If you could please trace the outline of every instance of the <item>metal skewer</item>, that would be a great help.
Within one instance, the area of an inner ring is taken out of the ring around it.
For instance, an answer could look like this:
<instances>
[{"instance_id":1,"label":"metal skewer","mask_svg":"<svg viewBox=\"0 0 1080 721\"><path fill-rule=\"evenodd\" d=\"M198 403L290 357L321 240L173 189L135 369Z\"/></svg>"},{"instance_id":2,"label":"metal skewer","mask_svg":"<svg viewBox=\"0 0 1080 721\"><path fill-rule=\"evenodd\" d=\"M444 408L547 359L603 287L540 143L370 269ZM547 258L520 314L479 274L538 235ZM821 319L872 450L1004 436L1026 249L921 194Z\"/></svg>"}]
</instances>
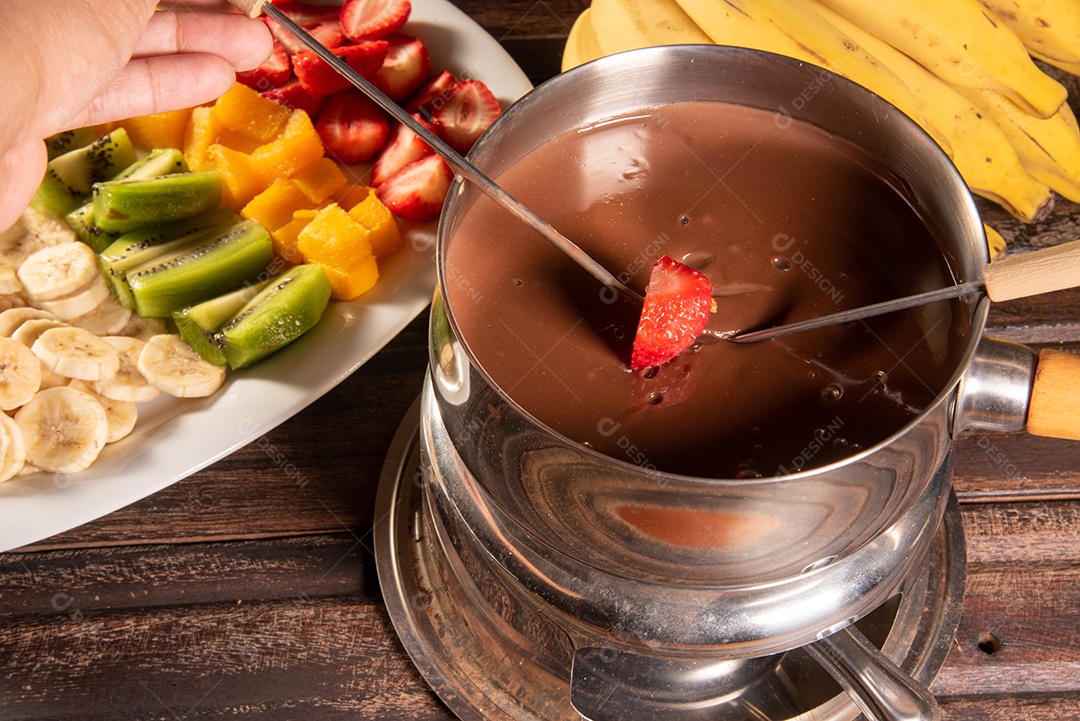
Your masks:
<instances>
[{"instance_id":1,"label":"metal skewer","mask_svg":"<svg viewBox=\"0 0 1080 721\"><path fill-rule=\"evenodd\" d=\"M294 36L396 120L402 123L415 133L449 164L454 171L474 184L486 195L533 229L601 283L639 304L643 303L642 296L629 288L584 251L502 188L353 69L346 62L323 45L278 8L265 0L230 0L231 4L253 18L264 13L290 31Z\"/></svg>"},{"instance_id":2,"label":"metal skewer","mask_svg":"<svg viewBox=\"0 0 1080 721\"><path fill-rule=\"evenodd\" d=\"M937 301L951 299L981 293L985 287L984 281L971 281L944 288L805 320L771 328L748 332L716 333L721 339L735 343L750 343L773 339L796 333L864 319Z\"/></svg>"}]
</instances>

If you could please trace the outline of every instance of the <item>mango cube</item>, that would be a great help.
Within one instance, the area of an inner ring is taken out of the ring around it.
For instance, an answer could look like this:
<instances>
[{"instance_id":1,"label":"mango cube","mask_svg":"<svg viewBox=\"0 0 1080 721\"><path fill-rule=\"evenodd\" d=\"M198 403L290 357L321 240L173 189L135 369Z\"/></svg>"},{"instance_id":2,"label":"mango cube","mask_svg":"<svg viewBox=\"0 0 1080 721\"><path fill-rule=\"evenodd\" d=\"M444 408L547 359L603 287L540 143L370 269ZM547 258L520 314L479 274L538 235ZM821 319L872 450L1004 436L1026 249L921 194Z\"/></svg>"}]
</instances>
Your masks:
<instances>
[{"instance_id":1,"label":"mango cube","mask_svg":"<svg viewBox=\"0 0 1080 721\"><path fill-rule=\"evenodd\" d=\"M351 300L356 298L372 289L378 281L379 275L377 262L374 256L365 256L347 270L324 266L324 270L330 283L332 297L341 300Z\"/></svg>"},{"instance_id":2,"label":"mango cube","mask_svg":"<svg viewBox=\"0 0 1080 721\"><path fill-rule=\"evenodd\" d=\"M252 152L252 168L268 182L280 178L290 178L324 156L324 145L306 112L302 110L293 110L281 134L271 142L260 146Z\"/></svg>"},{"instance_id":3,"label":"mango cube","mask_svg":"<svg viewBox=\"0 0 1080 721\"><path fill-rule=\"evenodd\" d=\"M223 183L223 205L238 212L243 208L258 194L267 188L266 182L252 169L250 155L219 144L213 144L207 150L208 162L211 167L221 172Z\"/></svg>"},{"instance_id":4,"label":"mango cube","mask_svg":"<svg viewBox=\"0 0 1080 721\"><path fill-rule=\"evenodd\" d=\"M186 130L182 149L186 161L191 171L199 171L211 169L207 153L209 147L217 142L223 127L210 106L201 106L193 109Z\"/></svg>"},{"instance_id":5,"label":"mango cube","mask_svg":"<svg viewBox=\"0 0 1080 721\"><path fill-rule=\"evenodd\" d=\"M335 203L322 208L299 233L296 245L306 262L323 264L331 284L333 297L344 300L352 299L371 289L378 279L377 261L372 252L368 230L351 218L347 212Z\"/></svg>"},{"instance_id":6,"label":"mango cube","mask_svg":"<svg viewBox=\"0 0 1080 721\"><path fill-rule=\"evenodd\" d=\"M367 229L371 233L369 237L374 256L381 260L389 256L398 250L402 244L402 240L397 223L392 213L378 197L373 189L369 189L369 196L349 209L349 216Z\"/></svg>"},{"instance_id":7,"label":"mango cube","mask_svg":"<svg viewBox=\"0 0 1080 721\"><path fill-rule=\"evenodd\" d=\"M292 265L302 264L304 260L303 256L298 247L298 240L300 232L307 226L314 215L314 211L297 211L294 215L293 219L281 227L271 232L271 238L275 253L279 258Z\"/></svg>"},{"instance_id":8,"label":"mango cube","mask_svg":"<svg viewBox=\"0 0 1080 721\"><path fill-rule=\"evenodd\" d=\"M159 148L168 148L183 149L185 134L192 112L191 108L179 110L136 117L121 121L119 125L125 128L132 142L138 147L147 151Z\"/></svg>"},{"instance_id":9,"label":"mango cube","mask_svg":"<svg viewBox=\"0 0 1080 721\"><path fill-rule=\"evenodd\" d=\"M273 182L268 188L257 195L240 210L241 217L254 219L270 232L277 230L292 220L296 210L315 206L307 197L290 179L280 179Z\"/></svg>"},{"instance_id":10,"label":"mango cube","mask_svg":"<svg viewBox=\"0 0 1080 721\"><path fill-rule=\"evenodd\" d=\"M263 96L256 91L240 83L237 83L214 103L213 111L223 127L233 131L259 144L264 144L273 140L281 133L289 119L291 112L289 108Z\"/></svg>"},{"instance_id":11,"label":"mango cube","mask_svg":"<svg viewBox=\"0 0 1080 721\"><path fill-rule=\"evenodd\" d=\"M337 164L331 158L322 157L309 165L296 174L292 179L303 192L315 203L321 203L326 200L336 191L347 183L347 178Z\"/></svg>"}]
</instances>

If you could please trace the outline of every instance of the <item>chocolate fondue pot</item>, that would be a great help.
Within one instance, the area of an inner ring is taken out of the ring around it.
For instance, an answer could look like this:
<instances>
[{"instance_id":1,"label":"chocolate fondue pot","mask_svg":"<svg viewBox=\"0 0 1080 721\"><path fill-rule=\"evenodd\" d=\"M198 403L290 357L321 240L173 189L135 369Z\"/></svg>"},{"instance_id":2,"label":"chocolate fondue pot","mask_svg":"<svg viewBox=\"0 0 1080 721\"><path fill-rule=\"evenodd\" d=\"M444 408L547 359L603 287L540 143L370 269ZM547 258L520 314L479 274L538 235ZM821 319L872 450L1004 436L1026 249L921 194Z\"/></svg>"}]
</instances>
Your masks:
<instances>
[{"instance_id":1,"label":"chocolate fondue pot","mask_svg":"<svg viewBox=\"0 0 1080 721\"><path fill-rule=\"evenodd\" d=\"M540 666L569 681L575 709L593 719L602 717L587 701L603 666L613 679L597 696L615 698L614 688L661 676L680 664L741 662L742 671L792 649L813 644L878 609L916 577L937 536L950 494L952 440L966 429L1013 431L1024 428L1036 361L1031 349L982 336L989 300L956 301L971 330L951 353L957 364L931 403L898 432L835 463L782 475L745 478L703 478L665 473L638 462L630 452L617 459L571 440L539 422L484 370L457 321L450 288L465 281L445 266L446 255L480 193L459 178L451 189L439 230L439 284L432 310L430 372L420 410L424 507L460 574L477 578L477 587L500 586L500 602L477 590L477 598L513 618L516 633L531 637ZM778 124L805 122L858 146L889 169L933 228L957 281L979 279L988 257L982 222L970 193L947 157L916 124L865 89L811 66L772 54L717 46L674 46L636 51L603 59L558 76L530 93L501 116L472 151L470 160L493 179L533 149L561 133L647 108L690 101L726 103L770 111ZM715 542L700 543L627 521L627 509L675 524L711 523ZM669 710L656 718L695 718ZM616 657L631 664L605 664Z\"/></svg>"}]
</instances>

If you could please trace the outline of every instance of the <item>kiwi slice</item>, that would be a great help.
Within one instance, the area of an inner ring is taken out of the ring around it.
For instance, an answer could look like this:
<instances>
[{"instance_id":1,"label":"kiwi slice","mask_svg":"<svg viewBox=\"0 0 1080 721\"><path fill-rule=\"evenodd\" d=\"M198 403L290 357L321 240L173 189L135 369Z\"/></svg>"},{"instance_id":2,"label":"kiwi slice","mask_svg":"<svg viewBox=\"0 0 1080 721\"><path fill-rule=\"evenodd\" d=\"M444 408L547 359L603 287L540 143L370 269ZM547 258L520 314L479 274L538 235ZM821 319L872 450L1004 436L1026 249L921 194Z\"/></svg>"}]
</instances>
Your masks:
<instances>
[{"instance_id":1,"label":"kiwi slice","mask_svg":"<svg viewBox=\"0 0 1080 721\"><path fill-rule=\"evenodd\" d=\"M221 330L221 345L230 367L236 369L247 366L265 357L291 342L309 330L319 321L330 299L331 287L322 266L318 264L306 264L292 267L277 276L242 308Z\"/></svg>"},{"instance_id":2,"label":"kiwi slice","mask_svg":"<svg viewBox=\"0 0 1080 721\"><path fill-rule=\"evenodd\" d=\"M54 215L66 215L86 202L94 185L112 178L121 170L135 162L136 157L134 148L124 128L118 128L85 146L73 149L50 160L44 177L31 201L31 207L42 213Z\"/></svg>"},{"instance_id":3,"label":"kiwi slice","mask_svg":"<svg viewBox=\"0 0 1080 721\"><path fill-rule=\"evenodd\" d=\"M140 229L119 237L100 253L104 274L118 300L133 311L136 307L135 301L127 282L127 272L148 263L161 256L215 236L225 234L241 222L240 217L229 209L219 208L191 219L174 223Z\"/></svg>"},{"instance_id":4,"label":"kiwi slice","mask_svg":"<svg viewBox=\"0 0 1080 721\"><path fill-rule=\"evenodd\" d=\"M267 279L258 283L246 285L236 290L197 304L173 312L172 317L180 336L205 360L220 366L227 366L227 359L221 346L220 336L217 332L239 312L244 306L249 301L270 283L272 279Z\"/></svg>"},{"instance_id":5,"label":"kiwi slice","mask_svg":"<svg viewBox=\"0 0 1080 721\"><path fill-rule=\"evenodd\" d=\"M143 317L169 317L177 309L199 303L253 281L266 270L273 258L273 247L268 231L254 220L244 220L221 233L167 252L126 271L125 278L134 299L136 312Z\"/></svg>"},{"instance_id":6,"label":"kiwi slice","mask_svg":"<svg viewBox=\"0 0 1080 721\"><path fill-rule=\"evenodd\" d=\"M92 126L63 131L45 139L48 161L74 149L86 146L98 137L98 130Z\"/></svg>"},{"instance_id":7,"label":"kiwi slice","mask_svg":"<svg viewBox=\"0 0 1080 721\"><path fill-rule=\"evenodd\" d=\"M222 179L219 170L209 170L138 179L131 178L100 183L93 186L93 223L106 233L122 234L147 226L160 224L193 217L220 206L222 197Z\"/></svg>"},{"instance_id":8,"label":"kiwi slice","mask_svg":"<svg viewBox=\"0 0 1080 721\"><path fill-rule=\"evenodd\" d=\"M188 167L181 151L177 149L156 149L126 168L115 176L114 180L153 178L188 171ZM93 202L88 202L66 215L66 220L81 240L99 253L103 252L111 243L117 239L118 235L104 231L95 224L93 218L94 209Z\"/></svg>"}]
</instances>

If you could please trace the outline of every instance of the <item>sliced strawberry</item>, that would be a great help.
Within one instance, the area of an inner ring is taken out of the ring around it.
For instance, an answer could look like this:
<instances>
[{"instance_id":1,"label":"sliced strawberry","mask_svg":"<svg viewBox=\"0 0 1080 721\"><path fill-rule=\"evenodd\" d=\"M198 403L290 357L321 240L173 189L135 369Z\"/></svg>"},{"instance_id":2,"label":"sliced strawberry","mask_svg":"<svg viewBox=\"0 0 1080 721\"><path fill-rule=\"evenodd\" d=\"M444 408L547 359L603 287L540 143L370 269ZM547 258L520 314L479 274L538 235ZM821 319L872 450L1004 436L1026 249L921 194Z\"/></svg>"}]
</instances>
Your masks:
<instances>
[{"instance_id":1,"label":"sliced strawberry","mask_svg":"<svg viewBox=\"0 0 1080 721\"><path fill-rule=\"evenodd\" d=\"M434 109L443 105L446 101L448 91L457 81L453 74L448 71L444 70L430 80L414 94L405 107L408 112L413 113L422 112L429 116Z\"/></svg>"},{"instance_id":2,"label":"sliced strawberry","mask_svg":"<svg viewBox=\"0 0 1080 721\"><path fill-rule=\"evenodd\" d=\"M411 11L411 3L407 0L345 0L340 13L340 23L347 37L354 41L386 38L400 30L408 18Z\"/></svg>"},{"instance_id":3,"label":"sliced strawberry","mask_svg":"<svg viewBox=\"0 0 1080 721\"><path fill-rule=\"evenodd\" d=\"M386 144L373 165L371 176L371 185L378 187L404 167L433 153L432 148L404 124L397 123L391 132ZM430 126L418 115L413 115L419 122L430 130Z\"/></svg>"},{"instance_id":4,"label":"sliced strawberry","mask_svg":"<svg viewBox=\"0 0 1080 721\"><path fill-rule=\"evenodd\" d=\"M345 41L345 35L340 23L340 11L336 6L316 5L301 2L283 1L274 3L279 9L326 47L333 48L340 46ZM267 17L266 21L275 37L290 55L307 50L306 46L299 41L287 30Z\"/></svg>"},{"instance_id":5,"label":"sliced strawberry","mask_svg":"<svg viewBox=\"0 0 1080 721\"><path fill-rule=\"evenodd\" d=\"M644 303L634 341L630 369L636 370L668 362L692 345L705 328L710 314L714 309L711 284L701 272L678 262L665 255L654 264L646 290Z\"/></svg>"},{"instance_id":6,"label":"sliced strawberry","mask_svg":"<svg viewBox=\"0 0 1080 721\"><path fill-rule=\"evenodd\" d=\"M403 168L380 185L376 191L378 197L393 213L402 219L417 222L427 222L438 217L453 177L452 169L440 156L432 154L410 164Z\"/></svg>"},{"instance_id":7,"label":"sliced strawberry","mask_svg":"<svg viewBox=\"0 0 1080 721\"><path fill-rule=\"evenodd\" d=\"M347 164L365 162L381 150L385 144L389 133L389 122L384 112L370 99L354 88L327 98L315 124L315 128L322 140L327 154L339 162Z\"/></svg>"},{"instance_id":8,"label":"sliced strawberry","mask_svg":"<svg viewBox=\"0 0 1080 721\"><path fill-rule=\"evenodd\" d=\"M497 100L485 84L479 80L467 79L458 82L445 92L445 102L432 111L432 124L437 134L457 151L464 154L468 151L483 132L502 112Z\"/></svg>"},{"instance_id":9,"label":"sliced strawberry","mask_svg":"<svg viewBox=\"0 0 1080 721\"><path fill-rule=\"evenodd\" d=\"M428 52L422 41L412 36L398 34L387 38L389 49L386 59L371 81L374 85L396 102L403 102L412 96L427 80L431 71L431 60Z\"/></svg>"},{"instance_id":10,"label":"sliced strawberry","mask_svg":"<svg viewBox=\"0 0 1080 721\"><path fill-rule=\"evenodd\" d=\"M297 53L293 58L293 68L299 81L310 94L320 97L324 97L341 92L352 87L351 83L341 75L328 63L312 51ZM344 59L347 64L367 79L371 79L382 65L388 52L388 43L382 40L335 48L333 52Z\"/></svg>"},{"instance_id":11,"label":"sliced strawberry","mask_svg":"<svg viewBox=\"0 0 1080 721\"><path fill-rule=\"evenodd\" d=\"M258 67L252 70L237 73L237 80L241 83L258 91L263 92L286 83L292 77L292 68L289 56L282 45L275 38L271 56Z\"/></svg>"},{"instance_id":12,"label":"sliced strawberry","mask_svg":"<svg viewBox=\"0 0 1080 721\"><path fill-rule=\"evenodd\" d=\"M289 107L304 110L312 119L318 115L323 103L323 98L310 93L294 78L285 84L262 93L263 96L274 100Z\"/></svg>"}]
</instances>

